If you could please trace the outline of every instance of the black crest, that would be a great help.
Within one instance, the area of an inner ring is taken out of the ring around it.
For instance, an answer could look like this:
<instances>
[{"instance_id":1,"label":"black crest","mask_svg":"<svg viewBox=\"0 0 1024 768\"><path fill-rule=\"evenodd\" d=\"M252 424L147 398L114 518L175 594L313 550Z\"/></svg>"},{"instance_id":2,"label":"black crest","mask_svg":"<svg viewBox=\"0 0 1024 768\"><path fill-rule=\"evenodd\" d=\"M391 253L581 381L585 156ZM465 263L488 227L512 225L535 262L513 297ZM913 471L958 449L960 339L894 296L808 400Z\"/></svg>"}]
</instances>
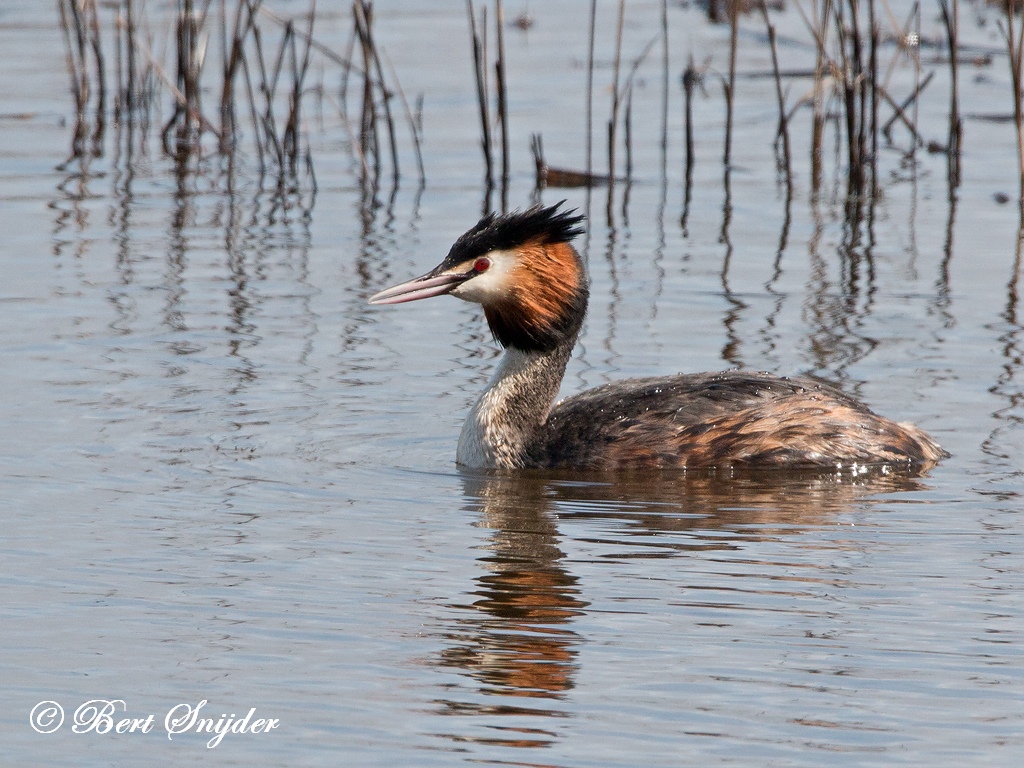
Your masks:
<instances>
[{"instance_id":1,"label":"black crest","mask_svg":"<svg viewBox=\"0 0 1024 768\"><path fill-rule=\"evenodd\" d=\"M576 213L575 209L559 211L565 200L549 207L533 206L525 210L500 215L488 214L456 241L440 268L448 268L469 259L496 250L510 250L531 241L538 241L542 244L569 242L584 231L580 225L585 217Z\"/></svg>"}]
</instances>

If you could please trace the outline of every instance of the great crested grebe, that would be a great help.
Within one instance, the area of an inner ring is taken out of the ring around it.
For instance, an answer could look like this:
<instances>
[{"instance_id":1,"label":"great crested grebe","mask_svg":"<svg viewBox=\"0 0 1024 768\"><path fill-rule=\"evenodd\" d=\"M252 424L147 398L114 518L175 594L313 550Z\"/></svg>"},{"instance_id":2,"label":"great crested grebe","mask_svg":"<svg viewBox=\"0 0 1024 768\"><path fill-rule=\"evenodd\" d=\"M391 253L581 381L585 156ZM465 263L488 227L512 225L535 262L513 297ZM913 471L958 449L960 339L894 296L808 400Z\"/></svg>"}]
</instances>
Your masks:
<instances>
[{"instance_id":1,"label":"great crested grebe","mask_svg":"<svg viewBox=\"0 0 1024 768\"><path fill-rule=\"evenodd\" d=\"M784 467L832 468L868 464L925 464L948 455L920 428L879 417L858 401L815 380L736 371L619 380L575 395L553 405L587 309L588 282L583 262L571 243L585 217L560 209L561 203L498 216L487 215L455 242L445 260L427 274L378 293L369 300L371 304L396 304L447 294L482 305L490 330L505 352L493 378L468 415L458 440L457 463L470 468L574 468L607 470L637 468Z\"/></svg>"}]
</instances>

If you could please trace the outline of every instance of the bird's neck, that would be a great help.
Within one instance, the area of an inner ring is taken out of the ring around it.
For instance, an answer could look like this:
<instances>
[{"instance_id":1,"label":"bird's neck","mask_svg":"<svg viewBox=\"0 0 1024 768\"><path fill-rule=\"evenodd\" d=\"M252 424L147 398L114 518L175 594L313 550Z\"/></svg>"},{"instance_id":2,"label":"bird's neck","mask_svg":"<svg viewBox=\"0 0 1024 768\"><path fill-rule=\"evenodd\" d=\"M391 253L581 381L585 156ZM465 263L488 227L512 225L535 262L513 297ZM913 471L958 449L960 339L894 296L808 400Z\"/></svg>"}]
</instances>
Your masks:
<instances>
[{"instance_id":1,"label":"bird's neck","mask_svg":"<svg viewBox=\"0 0 1024 768\"><path fill-rule=\"evenodd\" d=\"M472 408L464 424L458 444L457 462L464 467L509 469L527 466L529 445L543 428L552 403L558 392L573 346L574 339L547 352L525 352L513 347L508 348L487 388Z\"/></svg>"}]
</instances>

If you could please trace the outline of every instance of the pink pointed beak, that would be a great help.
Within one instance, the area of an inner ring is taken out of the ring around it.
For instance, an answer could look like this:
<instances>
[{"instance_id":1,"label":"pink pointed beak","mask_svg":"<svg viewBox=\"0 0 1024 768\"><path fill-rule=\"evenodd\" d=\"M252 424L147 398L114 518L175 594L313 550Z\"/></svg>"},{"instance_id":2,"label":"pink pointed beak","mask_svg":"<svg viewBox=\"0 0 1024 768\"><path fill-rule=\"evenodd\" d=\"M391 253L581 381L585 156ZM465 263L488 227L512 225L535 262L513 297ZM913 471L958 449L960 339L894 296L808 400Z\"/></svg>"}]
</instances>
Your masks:
<instances>
[{"instance_id":1,"label":"pink pointed beak","mask_svg":"<svg viewBox=\"0 0 1024 768\"><path fill-rule=\"evenodd\" d=\"M438 275L433 271L424 275L384 290L376 294L369 299L370 304L379 305L396 304L414 301L447 294L474 275L474 272L464 273L444 272Z\"/></svg>"}]
</instances>

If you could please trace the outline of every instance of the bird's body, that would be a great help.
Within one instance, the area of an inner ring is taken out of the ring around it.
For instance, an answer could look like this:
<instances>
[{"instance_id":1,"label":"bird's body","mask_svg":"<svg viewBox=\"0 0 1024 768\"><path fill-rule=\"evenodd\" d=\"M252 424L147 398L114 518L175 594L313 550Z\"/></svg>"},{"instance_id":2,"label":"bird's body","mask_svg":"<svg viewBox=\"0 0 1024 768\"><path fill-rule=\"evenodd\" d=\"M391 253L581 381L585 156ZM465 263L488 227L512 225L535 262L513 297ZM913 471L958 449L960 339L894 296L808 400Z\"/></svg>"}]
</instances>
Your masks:
<instances>
[{"instance_id":1,"label":"bird's body","mask_svg":"<svg viewBox=\"0 0 1024 768\"><path fill-rule=\"evenodd\" d=\"M772 467L828 467L874 464L929 464L946 455L921 429L879 417L858 401L816 380L737 371L621 380L574 395L553 405L585 315L588 292L584 266L570 243L582 218L554 207L486 217L457 241L445 261L426 275L375 295L371 303L398 303L447 293L482 304L491 330L506 351L496 373L468 415L458 442L457 463L467 467L505 469L536 467L614 470L643 468Z\"/></svg>"}]
</instances>

